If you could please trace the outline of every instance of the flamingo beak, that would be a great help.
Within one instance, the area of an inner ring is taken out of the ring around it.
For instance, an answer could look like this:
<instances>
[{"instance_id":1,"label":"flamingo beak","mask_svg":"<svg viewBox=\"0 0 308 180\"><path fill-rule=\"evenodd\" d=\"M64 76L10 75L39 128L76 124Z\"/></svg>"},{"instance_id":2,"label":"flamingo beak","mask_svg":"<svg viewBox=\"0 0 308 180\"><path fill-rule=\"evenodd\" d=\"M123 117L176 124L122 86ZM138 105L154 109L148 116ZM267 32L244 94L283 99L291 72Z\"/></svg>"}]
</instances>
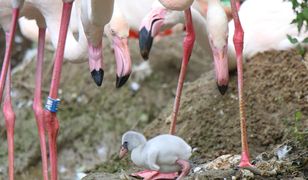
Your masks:
<instances>
[{"instance_id":1,"label":"flamingo beak","mask_svg":"<svg viewBox=\"0 0 308 180\"><path fill-rule=\"evenodd\" d=\"M113 44L116 62L116 87L119 88L123 86L126 83L130 76L131 72L131 61L130 52L128 46L128 39L126 38L121 38L117 36L114 36L113 39Z\"/></svg>"},{"instance_id":2,"label":"flamingo beak","mask_svg":"<svg viewBox=\"0 0 308 180\"><path fill-rule=\"evenodd\" d=\"M88 48L89 52L89 66L91 74L91 75L97 86L101 86L103 81L104 75L104 71L102 67L102 46L101 41L98 46L94 46L93 44L89 42Z\"/></svg>"},{"instance_id":3,"label":"flamingo beak","mask_svg":"<svg viewBox=\"0 0 308 180\"><path fill-rule=\"evenodd\" d=\"M155 8L157 9L153 9L143 20L140 27L139 34L139 44L141 56L146 60L149 58L149 54L152 46L153 40L153 39L159 32L161 28L164 24L164 19L167 11L163 8Z\"/></svg>"},{"instance_id":4,"label":"flamingo beak","mask_svg":"<svg viewBox=\"0 0 308 180\"><path fill-rule=\"evenodd\" d=\"M119 153L119 158L122 159L128 152L127 146L126 148L125 145L122 145Z\"/></svg>"},{"instance_id":5,"label":"flamingo beak","mask_svg":"<svg viewBox=\"0 0 308 180\"><path fill-rule=\"evenodd\" d=\"M226 46L221 49L216 48L212 48L214 59L214 63L216 76L217 84L218 89L223 96L226 92L228 88L229 76L228 62L227 53L227 46Z\"/></svg>"}]
</instances>

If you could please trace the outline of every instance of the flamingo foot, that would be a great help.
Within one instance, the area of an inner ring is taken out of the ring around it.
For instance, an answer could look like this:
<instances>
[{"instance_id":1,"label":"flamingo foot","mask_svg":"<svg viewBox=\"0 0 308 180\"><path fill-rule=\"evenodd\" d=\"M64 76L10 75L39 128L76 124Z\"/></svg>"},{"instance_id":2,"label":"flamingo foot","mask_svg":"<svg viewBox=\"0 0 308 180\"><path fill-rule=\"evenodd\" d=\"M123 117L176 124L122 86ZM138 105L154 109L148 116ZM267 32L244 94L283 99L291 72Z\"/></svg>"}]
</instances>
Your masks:
<instances>
[{"instance_id":1,"label":"flamingo foot","mask_svg":"<svg viewBox=\"0 0 308 180\"><path fill-rule=\"evenodd\" d=\"M163 173L156 171L149 170L145 170L143 171L131 174L130 176L137 178L141 178L145 180L157 180L159 179L172 180L176 179L178 176L178 172L168 173Z\"/></svg>"},{"instance_id":2,"label":"flamingo foot","mask_svg":"<svg viewBox=\"0 0 308 180\"><path fill-rule=\"evenodd\" d=\"M241 159L239 166L240 167L252 167L253 166L250 162L249 158L249 154L246 152L242 152Z\"/></svg>"}]
</instances>

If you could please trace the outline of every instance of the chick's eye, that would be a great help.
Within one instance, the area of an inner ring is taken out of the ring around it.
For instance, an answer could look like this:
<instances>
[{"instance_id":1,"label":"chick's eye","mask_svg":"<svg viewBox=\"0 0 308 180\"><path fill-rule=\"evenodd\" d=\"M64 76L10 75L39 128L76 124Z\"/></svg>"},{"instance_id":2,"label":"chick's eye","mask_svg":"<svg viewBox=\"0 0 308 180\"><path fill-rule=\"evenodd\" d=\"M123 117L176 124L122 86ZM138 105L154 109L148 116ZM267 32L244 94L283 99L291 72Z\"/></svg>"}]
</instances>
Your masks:
<instances>
[{"instance_id":1,"label":"chick's eye","mask_svg":"<svg viewBox=\"0 0 308 180\"><path fill-rule=\"evenodd\" d=\"M125 141L122 146L127 149L128 147L128 143L129 142Z\"/></svg>"}]
</instances>

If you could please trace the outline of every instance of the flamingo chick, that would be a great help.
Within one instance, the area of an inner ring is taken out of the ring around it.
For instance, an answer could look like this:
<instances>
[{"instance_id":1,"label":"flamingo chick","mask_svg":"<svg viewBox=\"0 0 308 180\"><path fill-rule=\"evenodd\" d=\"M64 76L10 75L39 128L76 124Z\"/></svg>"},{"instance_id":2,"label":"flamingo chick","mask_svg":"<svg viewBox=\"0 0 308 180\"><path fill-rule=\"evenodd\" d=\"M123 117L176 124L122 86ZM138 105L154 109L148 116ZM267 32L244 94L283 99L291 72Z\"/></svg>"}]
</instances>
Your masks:
<instances>
[{"instance_id":1,"label":"flamingo chick","mask_svg":"<svg viewBox=\"0 0 308 180\"><path fill-rule=\"evenodd\" d=\"M131 158L134 163L135 164L140 167L143 167L150 170L149 172L148 170L133 174L132 176L137 176L141 177L145 179L173 179L177 176L177 172L181 171L181 173L176 179L181 179L189 173L190 168L190 164L188 160L192 154L192 149L184 140L177 136L166 134L157 136L147 141L143 134L133 131L127 131L122 137L122 146L120 152L120 158L122 158L131 150Z\"/></svg>"}]
</instances>

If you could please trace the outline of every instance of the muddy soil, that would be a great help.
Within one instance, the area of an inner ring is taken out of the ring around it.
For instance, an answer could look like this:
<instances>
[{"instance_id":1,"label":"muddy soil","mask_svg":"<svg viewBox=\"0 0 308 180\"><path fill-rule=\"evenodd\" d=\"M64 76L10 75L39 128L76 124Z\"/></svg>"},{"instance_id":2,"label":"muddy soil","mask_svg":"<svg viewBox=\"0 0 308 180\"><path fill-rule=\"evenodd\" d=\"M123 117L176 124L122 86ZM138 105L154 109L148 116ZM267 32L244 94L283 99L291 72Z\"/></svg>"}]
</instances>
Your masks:
<instances>
[{"instance_id":1,"label":"muddy soil","mask_svg":"<svg viewBox=\"0 0 308 180\"><path fill-rule=\"evenodd\" d=\"M308 140L308 78L307 74L308 70L295 51L277 52L274 51L256 55L244 65L244 93L247 122L248 140L251 154L251 158L256 165L257 168L262 169L267 164L265 170L270 171L276 168L276 173L269 176L271 179L280 178L287 179L297 177L301 179L307 177L308 169L307 164ZM194 167L199 167L203 164L211 161L222 155L229 154L235 155L240 154L241 147L240 142L240 132L238 102L237 96L236 73L231 76L229 89L226 95L222 96L218 92L212 71L204 74L194 82L186 83L184 89L181 104L180 112L178 117L177 134L185 139L194 149L194 154L191 159ZM264 174L253 171L245 172L236 168L238 161L231 167L223 170L213 171L207 171L191 173L188 179L207 179L230 177L243 178L243 177L265 179L269 177ZM106 173L113 173L118 172L117 177L119 177L134 171L132 163L127 159L122 163L116 158L109 164L99 164L93 172L105 172L105 174L90 174L86 179L106 179ZM154 121L145 127L143 131L147 137L152 137L158 134L168 133L173 100L170 100L168 105ZM277 158L277 148L290 140L297 146L293 145L293 149L292 158L283 162L279 168L273 165L280 162ZM268 158L260 159L264 153L273 154ZM297 166L297 161L302 163L301 166ZM118 173L122 169L126 171ZM114 168L110 168L113 164Z\"/></svg>"},{"instance_id":2,"label":"muddy soil","mask_svg":"<svg viewBox=\"0 0 308 180\"><path fill-rule=\"evenodd\" d=\"M180 68L182 34L169 37L175 41L164 39L154 45L151 57L149 61L153 72L149 75L143 72L137 72L132 74L130 79L126 85L120 89L115 89L115 69L114 56L107 41L103 41L106 45L104 49L105 71L105 77L102 87L96 87L91 78L88 69L87 63L79 64L64 63L60 91L61 105L58 115L60 122L60 129L58 141L59 163L59 179L74 179L84 170L93 168L97 164L104 162L109 159L111 155L118 151L121 134L129 129L141 129L150 122L154 120L167 105L174 96L177 79ZM23 63L14 69L13 80L13 105L16 113L15 134L15 170L17 175L16 179L41 179L40 154L36 124L31 107L32 103L34 87L35 56L36 49L30 49L28 55L24 58ZM198 78L201 73L210 70L212 64L209 57L202 59L203 53L196 46L188 72L187 81L192 81ZM0 179L7 179L7 154L6 135L3 116L1 116L0 123L1 130L0 163ZM49 91L50 76L52 72L52 63L53 51L46 50L44 69L43 103ZM130 46L132 59L136 65L143 62L139 54L137 40L130 40ZM134 81L140 85L139 91L132 91L131 85Z\"/></svg>"}]
</instances>

